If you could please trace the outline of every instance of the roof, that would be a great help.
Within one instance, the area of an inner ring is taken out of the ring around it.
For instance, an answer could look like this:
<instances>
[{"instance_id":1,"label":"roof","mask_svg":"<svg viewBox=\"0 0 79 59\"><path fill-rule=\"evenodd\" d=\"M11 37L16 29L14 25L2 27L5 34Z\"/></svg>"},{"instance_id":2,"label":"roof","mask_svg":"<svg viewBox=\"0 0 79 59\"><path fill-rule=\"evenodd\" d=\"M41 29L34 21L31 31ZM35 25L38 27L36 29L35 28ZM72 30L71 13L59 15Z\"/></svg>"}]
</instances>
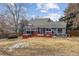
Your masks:
<instances>
[{"instance_id":1,"label":"roof","mask_svg":"<svg viewBox=\"0 0 79 59\"><path fill-rule=\"evenodd\" d=\"M38 19L31 20L30 19L29 24L31 24L35 27L48 28L66 28L66 23L64 22L54 22L49 19L51 18L36 18Z\"/></svg>"},{"instance_id":2,"label":"roof","mask_svg":"<svg viewBox=\"0 0 79 59\"><path fill-rule=\"evenodd\" d=\"M35 18L30 21L35 21L39 22L40 21L45 22L50 21L50 18Z\"/></svg>"}]
</instances>

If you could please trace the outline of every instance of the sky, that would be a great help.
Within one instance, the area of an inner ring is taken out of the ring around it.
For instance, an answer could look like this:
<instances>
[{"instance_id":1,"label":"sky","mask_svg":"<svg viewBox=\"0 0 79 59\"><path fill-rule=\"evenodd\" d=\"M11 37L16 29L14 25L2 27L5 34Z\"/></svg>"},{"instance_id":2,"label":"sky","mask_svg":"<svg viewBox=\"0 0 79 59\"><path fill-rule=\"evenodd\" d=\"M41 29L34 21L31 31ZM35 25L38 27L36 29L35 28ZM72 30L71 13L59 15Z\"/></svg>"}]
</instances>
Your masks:
<instances>
[{"instance_id":1,"label":"sky","mask_svg":"<svg viewBox=\"0 0 79 59\"><path fill-rule=\"evenodd\" d=\"M68 4L66 3L26 3L25 5L24 3L24 8L27 13L27 18L29 19L41 17L39 18L49 18L54 21L58 21L58 19L62 16L64 16L64 11L68 6ZM0 11L1 9L4 10L4 7L2 6L1 5L0 3Z\"/></svg>"},{"instance_id":2,"label":"sky","mask_svg":"<svg viewBox=\"0 0 79 59\"><path fill-rule=\"evenodd\" d=\"M35 18L39 17L44 18L49 18L54 21L58 21L58 19L62 16L64 16L64 11L68 6L68 4L66 3L57 3L59 4L55 3L29 3L25 6L27 9L27 11L28 15L27 13L28 18Z\"/></svg>"}]
</instances>

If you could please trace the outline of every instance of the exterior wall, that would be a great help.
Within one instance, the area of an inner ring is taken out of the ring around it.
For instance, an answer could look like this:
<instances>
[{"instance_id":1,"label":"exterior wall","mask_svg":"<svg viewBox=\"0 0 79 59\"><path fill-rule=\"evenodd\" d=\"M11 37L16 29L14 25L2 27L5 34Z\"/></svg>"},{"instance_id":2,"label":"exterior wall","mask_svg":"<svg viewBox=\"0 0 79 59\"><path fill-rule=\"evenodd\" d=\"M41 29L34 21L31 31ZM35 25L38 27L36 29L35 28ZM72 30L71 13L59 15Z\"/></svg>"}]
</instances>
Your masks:
<instances>
[{"instance_id":1,"label":"exterior wall","mask_svg":"<svg viewBox=\"0 0 79 59\"><path fill-rule=\"evenodd\" d=\"M56 33L57 35L61 35L65 36L66 34L66 28L62 28L62 33L59 33L58 30L58 28Z\"/></svg>"},{"instance_id":2,"label":"exterior wall","mask_svg":"<svg viewBox=\"0 0 79 59\"><path fill-rule=\"evenodd\" d=\"M53 31L55 35L66 35L66 28L62 28L62 33L60 33L58 32L58 28L53 29L51 30Z\"/></svg>"},{"instance_id":3,"label":"exterior wall","mask_svg":"<svg viewBox=\"0 0 79 59\"><path fill-rule=\"evenodd\" d=\"M47 31L45 27L45 33L43 34L47 34L47 32L51 32L55 35L66 35L66 28L62 28L62 33L60 33L58 32L58 28L48 28L52 30L48 31ZM38 28L34 28L33 26L26 26L25 29L24 33L27 34L27 31L31 31L29 32L35 31L38 32ZM41 27L40 30L41 33L42 32L41 34L44 32L42 31L41 32L42 29ZM32 33L30 33L30 34L31 34Z\"/></svg>"},{"instance_id":4,"label":"exterior wall","mask_svg":"<svg viewBox=\"0 0 79 59\"><path fill-rule=\"evenodd\" d=\"M54 35L58 34L57 33L57 29L55 28L51 30L53 31L51 32L54 32Z\"/></svg>"}]
</instances>

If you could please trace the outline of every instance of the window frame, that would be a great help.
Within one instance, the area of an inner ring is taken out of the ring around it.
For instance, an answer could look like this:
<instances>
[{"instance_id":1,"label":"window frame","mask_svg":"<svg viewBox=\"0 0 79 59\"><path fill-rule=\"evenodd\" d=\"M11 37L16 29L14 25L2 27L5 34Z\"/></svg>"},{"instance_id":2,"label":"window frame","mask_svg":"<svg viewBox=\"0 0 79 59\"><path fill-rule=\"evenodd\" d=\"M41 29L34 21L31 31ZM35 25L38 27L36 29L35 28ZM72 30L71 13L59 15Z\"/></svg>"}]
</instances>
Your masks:
<instances>
[{"instance_id":1,"label":"window frame","mask_svg":"<svg viewBox=\"0 0 79 59\"><path fill-rule=\"evenodd\" d=\"M62 28L58 28L58 33L62 33Z\"/></svg>"}]
</instances>

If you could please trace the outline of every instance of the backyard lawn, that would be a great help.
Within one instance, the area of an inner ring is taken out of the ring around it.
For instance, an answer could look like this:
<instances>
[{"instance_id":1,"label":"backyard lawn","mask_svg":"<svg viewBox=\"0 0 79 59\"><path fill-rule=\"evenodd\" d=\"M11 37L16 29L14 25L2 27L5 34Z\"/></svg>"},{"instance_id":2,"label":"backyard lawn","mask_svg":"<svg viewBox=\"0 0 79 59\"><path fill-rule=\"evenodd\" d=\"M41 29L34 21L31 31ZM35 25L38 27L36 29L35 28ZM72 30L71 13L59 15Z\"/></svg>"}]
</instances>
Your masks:
<instances>
[{"instance_id":1,"label":"backyard lawn","mask_svg":"<svg viewBox=\"0 0 79 59\"><path fill-rule=\"evenodd\" d=\"M53 38L45 37L32 37L30 38L24 39L20 38L16 39L6 39L2 40L1 38L0 43L0 55L13 55L11 56L17 55L28 56L26 55L33 56L39 56L37 55L42 56L63 56L61 55L66 56L79 55L79 37L69 37L71 38L67 37L69 38L65 37L51 37Z\"/></svg>"}]
</instances>

